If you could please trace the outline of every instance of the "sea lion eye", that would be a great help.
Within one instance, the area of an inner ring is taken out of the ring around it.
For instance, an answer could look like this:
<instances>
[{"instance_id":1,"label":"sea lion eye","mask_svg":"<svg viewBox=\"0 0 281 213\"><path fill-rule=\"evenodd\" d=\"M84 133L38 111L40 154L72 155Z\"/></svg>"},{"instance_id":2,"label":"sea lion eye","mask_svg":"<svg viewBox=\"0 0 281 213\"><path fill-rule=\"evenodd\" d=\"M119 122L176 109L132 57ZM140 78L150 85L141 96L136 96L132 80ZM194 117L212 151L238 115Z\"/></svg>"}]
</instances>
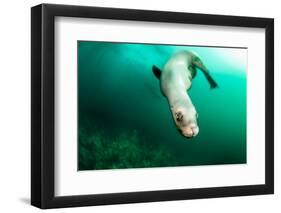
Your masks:
<instances>
[{"instance_id":1,"label":"sea lion eye","mask_svg":"<svg viewBox=\"0 0 281 213\"><path fill-rule=\"evenodd\" d=\"M179 122L183 120L183 116L182 112L176 112L175 115L177 121L179 121Z\"/></svg>"}]
</instances>

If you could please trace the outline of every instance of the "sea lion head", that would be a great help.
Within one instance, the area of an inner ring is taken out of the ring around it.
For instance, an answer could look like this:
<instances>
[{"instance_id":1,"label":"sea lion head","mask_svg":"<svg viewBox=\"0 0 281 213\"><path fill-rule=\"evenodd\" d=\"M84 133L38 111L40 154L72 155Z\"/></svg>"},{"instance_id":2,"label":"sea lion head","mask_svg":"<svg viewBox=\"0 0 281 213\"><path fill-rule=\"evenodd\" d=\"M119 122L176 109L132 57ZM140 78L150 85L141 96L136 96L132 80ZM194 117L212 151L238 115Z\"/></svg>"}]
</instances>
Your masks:
<instances>
[{"instance_id":1,"label":"sea lion head","mask_svg":"<svg viewBox=\"0 0 281 213\"><path fill-rule=\"evenodd\" d=\"M176 126L179 131L184 137L191 138L196 136L199 132L199 128L197 124L198 113L196 111L195 107L192 105L181 105L183 106L173 107L172 112L174 121Z\"/></svg>"}]
</instances>

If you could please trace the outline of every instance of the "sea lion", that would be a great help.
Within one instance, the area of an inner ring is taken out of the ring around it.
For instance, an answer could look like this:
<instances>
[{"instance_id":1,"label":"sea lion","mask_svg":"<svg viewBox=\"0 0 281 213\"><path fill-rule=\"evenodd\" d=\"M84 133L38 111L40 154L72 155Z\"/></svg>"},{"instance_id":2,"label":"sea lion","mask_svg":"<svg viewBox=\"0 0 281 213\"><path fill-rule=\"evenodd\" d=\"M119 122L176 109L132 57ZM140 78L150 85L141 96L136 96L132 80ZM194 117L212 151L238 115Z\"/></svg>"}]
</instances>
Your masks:
<instances>
[{"instance_id":1,"label":"sea lion","mask_svg":"<svg viewBox=\"0 0 281 213\"><path fill-rule=\"evenodd\" d=\"M164 66L163 71L154 65L152 66L152 70L154 74L160 81L160 87L163 95L167 98L173 118L175 124L180 133L184 136L188 138L194 137L199 134L199 129L197 121L198 114L187 92L191 87L192 81L195 77L197 73L196 68L199 68L203 73L210 85L211 89L218 87L217 83L214 80L209 73L209 72L197 54L193 52L187 51L180 51L175 54L168 60Z\"/></svg>"}]
</instances>

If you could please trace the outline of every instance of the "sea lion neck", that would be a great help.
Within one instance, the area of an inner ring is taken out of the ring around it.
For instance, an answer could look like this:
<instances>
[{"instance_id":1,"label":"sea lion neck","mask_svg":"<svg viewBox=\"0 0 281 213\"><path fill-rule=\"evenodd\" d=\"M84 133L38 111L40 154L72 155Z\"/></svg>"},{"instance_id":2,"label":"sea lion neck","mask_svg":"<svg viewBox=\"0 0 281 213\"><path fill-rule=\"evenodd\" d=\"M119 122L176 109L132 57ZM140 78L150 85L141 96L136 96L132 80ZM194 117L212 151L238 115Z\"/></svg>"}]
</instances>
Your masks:
<instances>
[{"instance_id":1,"label":"sea lion neck","mask_svg":"<svg viewBox=\"0 0 281 213\"><path fill-rule=\"evenodd\" d=\"M178 95L172 95L168 97L168 101L171 109L175 109L179 108L183 106L188 107L190 106L191 107L193 106L192 102L189 96L186 91L177 91L176 94Z\"/></svg>"}]
</instances>

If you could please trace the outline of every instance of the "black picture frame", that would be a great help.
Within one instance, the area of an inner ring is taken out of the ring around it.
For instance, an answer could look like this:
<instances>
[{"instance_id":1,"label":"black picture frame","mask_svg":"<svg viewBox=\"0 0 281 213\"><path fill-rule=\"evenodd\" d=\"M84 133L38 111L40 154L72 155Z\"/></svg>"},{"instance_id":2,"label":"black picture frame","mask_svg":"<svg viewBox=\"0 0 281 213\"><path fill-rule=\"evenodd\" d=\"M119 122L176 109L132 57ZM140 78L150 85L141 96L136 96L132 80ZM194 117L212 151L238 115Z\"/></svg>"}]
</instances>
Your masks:
<instances>
[{"instance_id":1,"label":"black picture frame","mask_svg":"<svg viewBox=\"0 0 281 213\"><path fill-rule=\"evenodd\" d=\"M266 194L272 194L274 191L274 76L274 20L270 18L264 18L233 16L215 15L173 12L119 9L96 7L42 4L31 8L31 124L31 204L42 209L51 208L70 207L113 204L145 202L177 200L188 199L209 198ZM257 28L264 28L266 40L265 57L265 70L266 76L265 80L266 108L265 113L266 117L265 140L265 184L257 185L232 186L191 189L184 189L120 193L64 196L57 197L54 195L55 183L54 157L55 113L54 62L54 21L57 16L70 17L93 18L120 20L126 20L152 22L160 22L207 25L230 26Z\"/></svg>"}]
</instances>

